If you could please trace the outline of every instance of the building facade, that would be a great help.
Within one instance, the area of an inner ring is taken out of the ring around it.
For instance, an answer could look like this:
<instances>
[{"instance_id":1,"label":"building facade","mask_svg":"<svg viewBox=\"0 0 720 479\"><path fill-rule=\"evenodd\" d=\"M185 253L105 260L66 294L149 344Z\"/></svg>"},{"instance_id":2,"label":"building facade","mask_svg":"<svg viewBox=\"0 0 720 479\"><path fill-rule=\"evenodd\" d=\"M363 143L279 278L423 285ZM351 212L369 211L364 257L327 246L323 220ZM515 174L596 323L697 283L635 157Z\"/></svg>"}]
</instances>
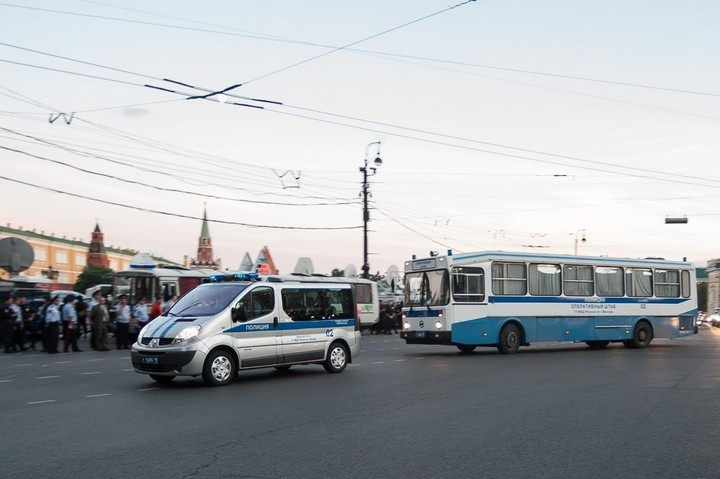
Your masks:
<instances>
[{"instance_id":1,"label":"building facade","mask_svg":"<svg viewBox=\"0 0 720 479\"><path fill-rule=\"evenodd\" d=\"M19 238L28 242L34 251L34 261L29 269L21 273L22 275L51 281L49 289L71 289L87 264L91 264L90 259L116 271L129 268L131 258L137 253L136 251L96 245L78 240L76 238L58 237L53 233L47 234L43 231L31 230L25 230L21 227L13 228L10 224L0 227L0 239L11 237ZM93 236L93 240L103 242L103 237L97 224ZM0 279L8 279L9 275L4 271L0 269Z\"/></svg>"}]
</instances>

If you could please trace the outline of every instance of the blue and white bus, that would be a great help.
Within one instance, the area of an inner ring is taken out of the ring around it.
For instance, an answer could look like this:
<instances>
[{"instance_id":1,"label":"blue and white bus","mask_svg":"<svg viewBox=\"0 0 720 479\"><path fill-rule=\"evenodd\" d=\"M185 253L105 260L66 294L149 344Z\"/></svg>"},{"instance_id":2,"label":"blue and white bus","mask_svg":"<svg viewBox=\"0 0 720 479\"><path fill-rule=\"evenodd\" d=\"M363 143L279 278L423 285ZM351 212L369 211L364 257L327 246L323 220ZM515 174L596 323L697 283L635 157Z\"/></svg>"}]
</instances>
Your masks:
<instances>
[{"instance_id":1,"label":"blue and white bus","mask_svg":"<svg viewBox=\"0 0 720 479\"><path fill-rule=\"evenodd\" d=\"M695 266L690 262L655 259L637 259L498 252L479 252L453 255L449 250L447 255L412 260L405 263L405 297L401 337L409 344L433 344L454 345L463 352L470 352L479 346L493 346L503 353L516 353L519 347L542 341L585 342L592 348L603 348L612 342L622 342L626 347L641 348L648 346L653 338L678 338L696 334L697 295Z\"/></svg>"}]
</instances>

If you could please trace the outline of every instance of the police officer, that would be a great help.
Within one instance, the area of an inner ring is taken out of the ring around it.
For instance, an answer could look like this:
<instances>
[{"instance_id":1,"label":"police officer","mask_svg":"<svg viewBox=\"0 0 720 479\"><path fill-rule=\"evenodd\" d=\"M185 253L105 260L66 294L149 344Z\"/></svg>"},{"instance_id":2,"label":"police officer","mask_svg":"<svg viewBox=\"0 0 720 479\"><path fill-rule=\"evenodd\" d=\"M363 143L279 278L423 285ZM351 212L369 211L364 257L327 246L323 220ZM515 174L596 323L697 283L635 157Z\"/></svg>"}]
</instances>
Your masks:
<instances>
[{"instance_id":1,"label":"police officer","mask_svg":"<svg viewBox=\"0 0 720 479\"><path fill-rule=\"evenodd\" d=\"M26 351L25 342L25 326L23 317L22 304L23 299L19 296L12 301L10 307L14 313L13 342L14 347L16 347L21 351Z\"/></svg>"},{"instance_id":2,"label":"police officer","mask_svg":"<svg viewBox=\"0 0 720 479\"><path fill-rule=\"evenodd\" d=\"M59 309L60 300L58 296L54 296L45 313L45 325L44 329L45 337L45 345L46 351L50 354L54 354L58 353L59 328L61 319Z\"/></svg>"},{"instance_id":3,"label":"police officer","mask_svg":"<svg viewBox=\"0 0 720 479\"><path fill-rule=\"evenodd\" d=\"M0 329L2 332L3 341L5 348L5 354L16 352L14 341L14 326L15 314L11 308L12 298L9 296L4 299L2 307L0 310Z\"/></svg>"}]
</instances>

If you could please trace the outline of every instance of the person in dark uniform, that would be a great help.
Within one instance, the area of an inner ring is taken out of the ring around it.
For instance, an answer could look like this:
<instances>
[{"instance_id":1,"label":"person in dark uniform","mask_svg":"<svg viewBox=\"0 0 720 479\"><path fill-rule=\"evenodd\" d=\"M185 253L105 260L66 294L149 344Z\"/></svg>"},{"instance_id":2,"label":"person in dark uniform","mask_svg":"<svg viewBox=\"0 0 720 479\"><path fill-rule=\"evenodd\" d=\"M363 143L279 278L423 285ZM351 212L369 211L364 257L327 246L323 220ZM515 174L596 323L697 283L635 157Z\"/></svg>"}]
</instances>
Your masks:
<instances>
[{"instance_id":1,"label":"person in dark uniform","mask_svg":"<svg viewBox=\"0 0 720 479\"><path fill-rule=\"evenodd\" d=\"M15 312L11 309L12 299L9 295L3 302L2 309L0 309L0 328L2 331L3 342L5 347L5 353L7 354L16 352L14 341L14 332Z\"/></svg>"}]
</instances>

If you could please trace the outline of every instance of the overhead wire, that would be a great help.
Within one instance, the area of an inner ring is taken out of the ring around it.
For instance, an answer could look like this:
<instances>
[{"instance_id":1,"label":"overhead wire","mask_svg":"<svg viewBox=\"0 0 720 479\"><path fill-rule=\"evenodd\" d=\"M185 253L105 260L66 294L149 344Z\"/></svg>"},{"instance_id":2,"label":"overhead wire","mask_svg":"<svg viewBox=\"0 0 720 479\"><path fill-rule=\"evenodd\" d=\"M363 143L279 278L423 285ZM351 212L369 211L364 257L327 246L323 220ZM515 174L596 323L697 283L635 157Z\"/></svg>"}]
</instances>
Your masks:
<instances>
[{"instance_id":1,"label":"overhead wire","mask_svg":"<svg viewBox=\"0 0 720 479\"><path fill-rule=\"evenodd\" d=\"M477 63L418 56L379 51L344 47L344 51L433 62L488 69L541 76L615 85L628 87L695 95L715 97L720 97L720 93L698 91L685 88L676 88L617 80L612 80L550 72ZM261 34L238 33L238 29L231 27L220 26L223 28L235 31L228 32L177 25L115 17L81 13L6 3L0 3L0 7L5 7L47 12L57 14L90 18L118 22L189 31L246 38L264 41L280 42L336 50L342 47L314 42L283 38ZM193 20L170 17L182 21L200 23ZM145 14L163 16L145 11L134 10Z\"/></svg>"},{"instance_id":2,"label":"overhead wire","mask_svg":"<svg viewBox=\"0 0 720 479\"><path fill-rule=\"evenodd\" d=\"M0 176L0 179L10 182L42 190L50 192L69 196L100 203L128 209L174 217L202 221L204 218L194 216L129 205L113 201L105 200L49 187L31 183L11 178L4 176ZM286 226L257 224L224 220L208 219L209 222L231 225L259 228L282 230L353 230L362 228L362 226L319 227Z\"/></svg>"}]
</instances>

